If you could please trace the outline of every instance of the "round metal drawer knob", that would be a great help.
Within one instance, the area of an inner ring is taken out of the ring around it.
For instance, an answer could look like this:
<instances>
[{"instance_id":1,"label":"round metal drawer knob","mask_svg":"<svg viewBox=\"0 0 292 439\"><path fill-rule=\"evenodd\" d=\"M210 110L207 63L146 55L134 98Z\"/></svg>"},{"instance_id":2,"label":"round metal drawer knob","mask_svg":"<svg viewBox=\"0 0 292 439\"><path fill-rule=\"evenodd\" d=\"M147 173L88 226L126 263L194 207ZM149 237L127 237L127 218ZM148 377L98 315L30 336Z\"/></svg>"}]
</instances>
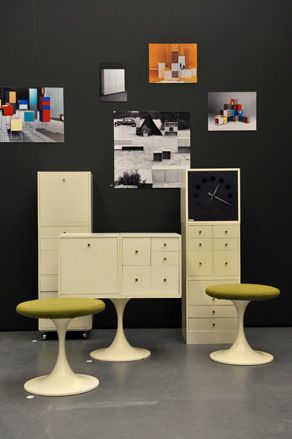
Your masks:
<instances>
[{"instance_id":1,"label":"round metal drawer knob","mask_svg":"<svg viewBox=\"0 0 292 439\"><path fill-rule=\"evenodd\" d=\"M229 246L228 245L228 243L225 243L225 247Z\"/></svg>"},{"instance_id":2,"label":"round metal drawer knob","mask_svg":"<svg viewBox=\"0 0 292 439\"><path fill-rule=\"evenodd\" d=\"M225 266L229 265L228 264L228 262L225 262Z\"/></svg>"},{"instance_id":3,"label":"round metal drawer knob","mask_svg":"<svg viewBox=\"0 0 292 439\"><path fill-rule=\"evenodd\" d=\"M167 245L167 243L163 243L165 244L162 246L166 247Z\"/></svg>"},{"instance_id":4,"label":"round metal drawer knob","mask_svg":"<svg viewBox=\"0 0 292 439\"><path fill-rule=\"evenodd\" d=\"M213 323L212 326L215 327L215 323Z\"/></svg>"},{"instance_id":5,"label":"round metal drawer knob","mask_svg":"<svg viewBox=\"0 0 292 439\"><path fill-rule=\"evenodd\" d=\"M140 252L137 250L135 250L135 254L138 254Z\"/></svg>"},{"instance_id":6,"label":"round metal drawer knob","mask_svg":"<svg viewBox=\"0 0 292 439\"><path fill-rule=\"evenodd\" d=\"M135 278L135 282L138 282L138 278Z\"/></svg>"},{"instance_id":7,"label":"round metal drawer knob","mask_svg":"<svg viewBox=\"0 0 292 439\"><path fill-rule=\"evenodd\" d=\"M199 262L199 266L203 265L202 264L202 262Z\"/></svg>"},{"instance_id":8,"label":"round metal drawer knob","mask_svg":"<svg viewBox=\"0 0 292 439\"><path fill-rule=\"evenodd\" d=\"M168 280L165 278L164 277L163 282L166 282Z\"/></svg>"},{"instance_id":9,"label":"round metal drawer knob","mask_svg":"<svg viewBox=\"0 0 292 439\"><path fill-rule=\"evenodd\" d=\"M203 231L199 230L199 234L203 233L201 232Z\"/></svg>"},{"instance_id":10,"label":"round metal drawer knob","mask_svg":"<svg viewBox=\"0 0 292 439\"><path fill-rule=\"evenodd\" d=\"M92 245L89 243L86 245L89 247Z\"/></svg>"},{"instance_id":11,"label":"round metal drawer knob","mask_svg":"<svg viewBox=\"0 0 292 439\"><path fill-rule=\"evenodd\" d=\"M214 311L213 309L212 314L215 315L215 310Z\"/></svg>"},{"instance_id":12,"label":"round metal drawer knob","mask_svg":"<svg viewBox=\"0 0 292 439\"><path fill-rule=\"evenodd\" d=\"M229 231L225 230L225 234L229 233L227 232Z\"/></svg>"},{"instance_id":13,"label":"round metal drawer knob","mask_svg":"<svg viewBox=\"0 0 292 439\"><path fill-rule=\"evenodd\" d=\"M163 260L166 261L167 261L167 258L165 256Z\"/></svg>"},{"instance_id":14,"label":"round metal drawer knob","mask_svg":"<svg viewBox=\"0 0 292 439\"><path fill-rule=\"evenodd\" d=\"M199 247L203 246L202 245L202 243L199 243Z\"/></svg>"}]
</instances>

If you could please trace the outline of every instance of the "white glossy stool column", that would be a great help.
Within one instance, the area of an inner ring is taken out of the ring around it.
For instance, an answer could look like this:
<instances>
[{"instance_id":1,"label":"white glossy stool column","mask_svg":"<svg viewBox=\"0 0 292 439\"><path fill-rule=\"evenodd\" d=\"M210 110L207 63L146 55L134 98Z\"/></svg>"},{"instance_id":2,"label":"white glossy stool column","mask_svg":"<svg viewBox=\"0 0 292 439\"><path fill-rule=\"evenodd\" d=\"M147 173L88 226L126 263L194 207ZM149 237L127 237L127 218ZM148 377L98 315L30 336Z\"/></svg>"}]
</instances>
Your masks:
<instances>
[{"instance_id":1,"label":"white glossy stool column","mask_svg":"<svg viewBox=\"0 0 292 439\"><path fill-rule=\"evenodd\" d=\"M233 303L237 311L238 319L238 331L237 336L233 344L229 349L216 351L210 354L210 358L214 361L227 364L238 365L259 365L268 363L273 361L273 357L271 354L259 351L253 350L247 341L245 336L244 327L244 316L246 308L250 301L234 300Z\"/></svg>"},{"instance_id":2,"label":"white glossy stool column","mask_svg":"<svg viewBox=\"0 0 292 439\"><path fill-rule=\"evenodd\" d=\"M122 299L118 298L116 299L111 299L116 311L117 317L117 329L114 340L110 346L106 348L94 350L90 354L91 357L98 360L118 362L127 361L134 361L143 359L148 357L152 354L148 349L134 347L130 345L126 337L124 332L123 321L124 310L127 304L130 299Z\"/></svg>"},{"instance_id":3,"label":"white glossy stool column","mask_svg":"<svg viewBox=\"0 0 292 439\"><path fill-rule=\"evenodd\" d=\"M52 319L56 327L58 335L59 347L57 360L53 369L49 375L37 377L28 381L24 384L24 388L27 392L38 395L51 396L62 396L78 394L90 391L97 387L99 383L98 379L94 377L86 375L74 373L70 367L66 357L65 344L66 330L71 319Z\"/></svg>"}]
</instances>

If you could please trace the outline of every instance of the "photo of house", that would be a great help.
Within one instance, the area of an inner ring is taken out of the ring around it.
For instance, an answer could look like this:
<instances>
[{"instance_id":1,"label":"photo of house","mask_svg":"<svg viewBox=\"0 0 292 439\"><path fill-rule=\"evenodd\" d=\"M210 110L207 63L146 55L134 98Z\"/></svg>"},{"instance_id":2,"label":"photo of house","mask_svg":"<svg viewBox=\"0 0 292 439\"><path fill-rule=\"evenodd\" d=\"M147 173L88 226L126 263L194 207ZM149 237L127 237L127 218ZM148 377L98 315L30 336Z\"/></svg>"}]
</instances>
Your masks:
<instances>
[{"instance_id":1,"label":"photo of house","mask_svg":"<svg viewBox=\"0 0 292 439\"><path fill-rule=\"evenodd\" d=\"M64 142L64 107L63 88L36 87L32 88L24 87L25 88L15 87L0 87L0 143L16 142L31 143L39 143Z\"/></svg>"},{"instance_id":2,"label":"photo of house","mask_svg":"<svg viewBox=\"0 0 292 439\"><path fill-rule=\"evenodd\" d=\"M190 167L190 151L191 147L190 128L190 114L186 112L129 111L115 111L113 116L114 134L114 188L180 188L181 175L182 171Z\"/></svg>"},{"instance_id":3,"label":"photo of house","mask_svg":"<svg viewBox=\"0 0 292 439\"><path fill-rule=\"evenodd\" d=\"M197 44L194 43L182 44L177 43L173 44L157 44L151 43L149 46L149 83L198 83L197 72Z\"/></svg>"}]
</instances>

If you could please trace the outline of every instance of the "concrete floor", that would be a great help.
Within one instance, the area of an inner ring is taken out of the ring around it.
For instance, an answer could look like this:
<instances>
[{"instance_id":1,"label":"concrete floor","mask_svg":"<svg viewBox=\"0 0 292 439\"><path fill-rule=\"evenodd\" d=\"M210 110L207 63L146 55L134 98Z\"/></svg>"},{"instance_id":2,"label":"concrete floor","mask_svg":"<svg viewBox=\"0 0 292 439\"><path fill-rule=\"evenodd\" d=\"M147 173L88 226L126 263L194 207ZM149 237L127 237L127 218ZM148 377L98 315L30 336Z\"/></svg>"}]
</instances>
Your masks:
<instances>
[{"instance_id":1,"label":"concrete floor","mask_svg":"<svg viewBox=\"0 0 292 439\"><path fill-rule=\"evenodd\" d=\"M95 361L87 363L90 351L109 343L114 333L110 330L93 331L89 340L71 339L67 341L68 356L75 371L92 374L100 379L100 387L86 394L67 397L44 397L36 396L32 399L27 399L28 394L22 389L24 381L38 375L46 374L54 364L57 346L57 340L40 341L38 332L0 332L0 439L7 439L100 439L288 439L292 437L292 328L248 328L247 336L254 347L274 353L275 361L265 366L244 367L223 365L210 361L207 354L216 347L209 345L184 345L179 330L143 329L127 331L129 339L133 344L149 348L153 353L149 359L131 363L108 363ZM38 343L32 343L32 339L38 339Z\"/></svg>"}]
</instances>

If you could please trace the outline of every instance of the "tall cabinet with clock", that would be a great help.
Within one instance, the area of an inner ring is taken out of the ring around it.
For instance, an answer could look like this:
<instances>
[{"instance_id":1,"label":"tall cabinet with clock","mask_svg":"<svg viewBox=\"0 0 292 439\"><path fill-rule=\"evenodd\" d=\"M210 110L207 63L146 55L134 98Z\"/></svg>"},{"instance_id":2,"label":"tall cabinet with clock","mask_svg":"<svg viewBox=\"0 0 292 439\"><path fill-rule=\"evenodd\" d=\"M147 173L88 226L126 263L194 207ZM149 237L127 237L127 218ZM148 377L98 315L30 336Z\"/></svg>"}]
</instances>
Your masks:
<instances>
[{"instance_id":1,"label":"tall cabinet with clock","mask_svg":"<svg viewBox=\"0 0 292 439\"><path fill-rule=\"evenodd\" d=\"M236 335L237 323L236 311L231 301L213 299L205 294L205 289L209 284L240 283L240 169L189 169L184 173L181 188L181 225L183 252L183 304L182 309L183 333L186 343L197 344L229 343L233 341Z\"/></svg>"}]
</instances>

